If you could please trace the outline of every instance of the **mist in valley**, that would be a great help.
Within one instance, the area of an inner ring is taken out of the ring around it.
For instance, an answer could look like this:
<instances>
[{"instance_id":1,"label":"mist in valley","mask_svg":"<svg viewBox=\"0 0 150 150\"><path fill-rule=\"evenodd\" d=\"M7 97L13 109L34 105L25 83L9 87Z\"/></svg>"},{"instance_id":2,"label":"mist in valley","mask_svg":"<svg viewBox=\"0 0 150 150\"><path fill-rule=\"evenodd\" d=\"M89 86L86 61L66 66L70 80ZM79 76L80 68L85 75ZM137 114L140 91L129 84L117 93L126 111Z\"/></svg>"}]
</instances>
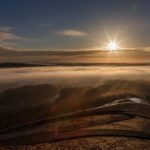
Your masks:
<instances>
[{"instance_id":1,"label":"mist in valley","mask_svg":"<svg viewBox=\"0 0 150 150\"><path fill-rule=\"evenodd\" d=\"M1 104L0 108L1 113L0 118L2 122L0 126L5 129L7 126L19 124L35 120L67 113L74 111L82 110L95 107L101 106L119 99L134 97L141 99L147 103L149 103L150 95L150 71L149 66L137 66L133 68L132 66L122 66L124 67L116 66L103 66L97 67L40 67L36 68L32 67L26 68L10 68L0 69L0 104Z\"/></svg>"}]
</instances>

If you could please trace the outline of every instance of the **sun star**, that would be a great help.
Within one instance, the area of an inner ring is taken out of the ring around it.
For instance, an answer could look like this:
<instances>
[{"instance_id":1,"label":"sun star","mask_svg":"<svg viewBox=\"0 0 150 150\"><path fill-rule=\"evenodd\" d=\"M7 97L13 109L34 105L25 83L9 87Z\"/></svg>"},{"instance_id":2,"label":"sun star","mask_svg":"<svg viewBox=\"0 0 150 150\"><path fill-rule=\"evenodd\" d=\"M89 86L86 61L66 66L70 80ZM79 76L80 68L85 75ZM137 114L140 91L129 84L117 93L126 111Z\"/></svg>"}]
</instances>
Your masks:
<instances>
[{"instance_id":1,"label":"sun star","mask_svg":"<svg viewBox=\"0 0 150 150\"><path fill-rule=\"evenodd\" d=\"M112 41L107 44L106 48L111 51L115 51L119 49L119 47L117 43L118 42Z\"/></svg>"}]
</instances>

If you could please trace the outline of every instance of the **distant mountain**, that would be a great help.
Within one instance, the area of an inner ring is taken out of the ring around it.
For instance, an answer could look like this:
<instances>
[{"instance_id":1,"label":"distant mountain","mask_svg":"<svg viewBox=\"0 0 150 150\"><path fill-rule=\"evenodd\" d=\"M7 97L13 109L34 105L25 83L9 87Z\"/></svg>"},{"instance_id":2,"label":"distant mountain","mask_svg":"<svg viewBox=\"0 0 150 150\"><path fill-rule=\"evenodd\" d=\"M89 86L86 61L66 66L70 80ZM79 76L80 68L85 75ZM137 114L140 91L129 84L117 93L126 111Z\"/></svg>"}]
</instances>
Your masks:
<instances>
[{"instance_id":1,"label":"distant mountain","mask_svg":"<svg viewBox=\"0 0 150 150\"><path fill-rule=\"evenodd\" d=\"M43 66L45 65L37 64L32 64L18 63L0 63L0 68L6 68L19 67L34 67L39 66Z\"/></svg>"},{"instance_id":2,"label":"distant mountain","mask_svg":"<svg viewBox=\"0 0 150 150\"><path fill-rule=\"evenodd\" d=\"M43 64L38 64L34 63L36 64L21 63L0 63L0 68L6 68L21 67L37 67L44 66L42 67L47 66L67 66L65 67L69 66L73 66L71 67L76 66L150 66L150 63L60 63L62 62L58 63L52 62L53 63Z\"/></svg>"}]
</instances>

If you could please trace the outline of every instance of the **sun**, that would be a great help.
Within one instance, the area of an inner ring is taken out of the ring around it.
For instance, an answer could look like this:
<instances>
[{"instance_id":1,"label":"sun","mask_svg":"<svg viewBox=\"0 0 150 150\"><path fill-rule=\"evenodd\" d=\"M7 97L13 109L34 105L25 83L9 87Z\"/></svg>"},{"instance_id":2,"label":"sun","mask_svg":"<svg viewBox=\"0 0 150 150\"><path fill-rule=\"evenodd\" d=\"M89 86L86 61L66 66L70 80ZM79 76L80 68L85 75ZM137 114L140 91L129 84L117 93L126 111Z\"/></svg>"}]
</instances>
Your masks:
<instances>
[{"instance_id":1,"label":"sun","mask_svg":"<svg viewBox=\"0 0 150 150\"><path fill-rule=\"evenodd\" d=\"M119 46L117 42L113 41L112 41L108 43L107 44L106 48L111 51L115 51L119 49Z\"/></svg>"}]
</instances>

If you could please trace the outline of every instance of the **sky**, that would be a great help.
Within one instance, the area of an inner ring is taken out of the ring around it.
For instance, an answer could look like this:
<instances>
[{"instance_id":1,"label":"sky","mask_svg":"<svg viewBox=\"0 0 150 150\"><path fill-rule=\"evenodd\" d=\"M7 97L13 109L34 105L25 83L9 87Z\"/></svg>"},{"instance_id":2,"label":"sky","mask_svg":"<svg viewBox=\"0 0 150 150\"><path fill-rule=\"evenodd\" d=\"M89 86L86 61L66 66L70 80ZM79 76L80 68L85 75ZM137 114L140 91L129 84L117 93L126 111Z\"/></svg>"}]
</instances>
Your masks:
<instances>
[{"instance_id":1,"label":"sky","mask_svg":"<svg viewBox=\"0 0 150 150\"><path fill-rule=\"evenodd\" d=\"M149 16L150 12L150 0L0 0L0 47L10 48L23 50L62 50L101 49L108 41L108 35L112 40L115 36L119 43L122 48L145 48L150 47L150 40L149 42L150 34L150 20Z\"/></svg>"},{"instance_id":2,"label":"sky","mask_svg":"<svg viewBox=\"0 0 150 150\"><path fill-rule=\"evenodd\" d=\"M8 62L21 63L19 62L28 63L94 63L150 63L150 21L150 0L0 0L0 63ZM112 46L118 50L112 52ZM114 43L109 44L112 40ZM111 51L105 51L109 49Z\"/></svg>"}]
</instances>

